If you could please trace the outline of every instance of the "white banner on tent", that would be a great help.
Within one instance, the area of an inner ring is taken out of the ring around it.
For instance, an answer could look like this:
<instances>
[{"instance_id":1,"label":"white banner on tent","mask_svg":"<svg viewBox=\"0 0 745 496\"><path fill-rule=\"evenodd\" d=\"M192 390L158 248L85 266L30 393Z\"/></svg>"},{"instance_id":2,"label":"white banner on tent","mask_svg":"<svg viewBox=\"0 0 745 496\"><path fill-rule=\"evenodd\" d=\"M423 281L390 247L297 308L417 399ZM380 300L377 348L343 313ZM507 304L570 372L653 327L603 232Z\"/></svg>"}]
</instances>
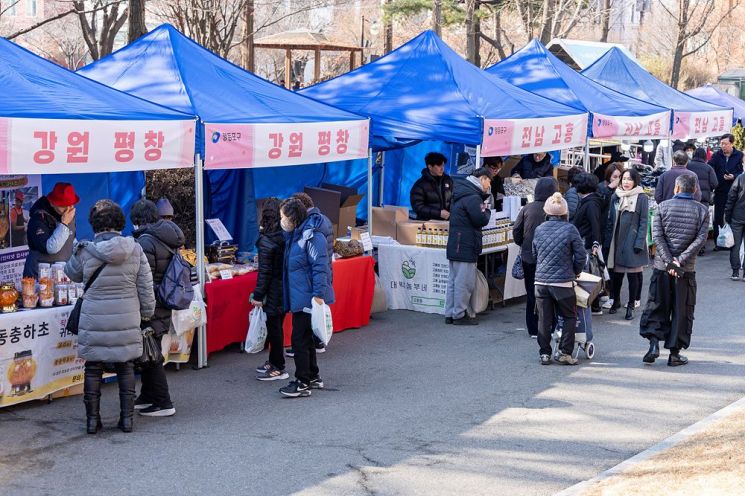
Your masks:
<instances>
[{"instance_id":1,"label":"white banner on tent","mask_svg":"<svg viewBox=\"0 0 745 496\"><path fill-rule=\"evenodd\" d=\"M150 121L0 118L0 173L44 174L59 173L109 172L188 167L193 165L195 121Z\"/></svg>"},{"instance_id":2,"label":"white banner on tent","mask_svg":"<svg viewBox=\"0 0 745 496\"><path fill-rule=\"evenodd\" d=\"M482 156L497 156L516 155L578 147L583 146L586 141L587 113L567 116L533 119L485 119L481 152Z\"/></svg>"},{"instance_id":3,"label":"white banner on tent","mask_svg":"<svg viewBox=\"0 0 745 496\"><path fill-rule=\"evenodd\" d=\"M731 109L721 111L697 112L674 112L673 132L671 136L675 139L682 139L701 138L721 135L729 132L732 126L733 113Z\"/></svg>"},{"instance_id":4,"label":"white banner on tent","mask_svg":"<svg viewBox=\"0 0 745 496\"><path fill-rule=\"evenodd\" d=\"M657 139L667 138L669 130L670 120L670 111L645 116L608 116L597 113L593 114L592 130L594 138L606 138Z\"/></svg>"},{"instance_id":5,"label":"white banner on tent","mask_svg":"<svg viewBox=\"0 0 745 496\"><path fill-rule=\"evenodd\" d=\"M331 162L364 158L368 156L369 120L349 121L298 123L242 124L205 124L205 169L271 167Z\"/></svg>"}]
</instances>

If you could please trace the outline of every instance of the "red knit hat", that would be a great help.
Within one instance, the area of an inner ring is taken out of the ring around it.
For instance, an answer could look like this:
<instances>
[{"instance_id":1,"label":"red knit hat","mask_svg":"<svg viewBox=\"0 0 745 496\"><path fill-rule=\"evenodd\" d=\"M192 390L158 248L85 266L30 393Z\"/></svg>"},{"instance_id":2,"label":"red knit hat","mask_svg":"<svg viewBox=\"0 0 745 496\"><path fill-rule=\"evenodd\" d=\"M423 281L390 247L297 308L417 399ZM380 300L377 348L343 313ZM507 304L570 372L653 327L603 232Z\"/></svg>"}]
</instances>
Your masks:
<instances>
[{"instance_id":1,"label":"red knit hat","mask_svg":"<svg viewBox=\"0 0 745 496\"><path fill-rule=\"evenodd\" d=\"M68 207L77 204L80 200L72 185L68 183L61 183L56 183L52 191L46 195L47 199L51 205L58 207Z\"/></svg>"}]
</instances>

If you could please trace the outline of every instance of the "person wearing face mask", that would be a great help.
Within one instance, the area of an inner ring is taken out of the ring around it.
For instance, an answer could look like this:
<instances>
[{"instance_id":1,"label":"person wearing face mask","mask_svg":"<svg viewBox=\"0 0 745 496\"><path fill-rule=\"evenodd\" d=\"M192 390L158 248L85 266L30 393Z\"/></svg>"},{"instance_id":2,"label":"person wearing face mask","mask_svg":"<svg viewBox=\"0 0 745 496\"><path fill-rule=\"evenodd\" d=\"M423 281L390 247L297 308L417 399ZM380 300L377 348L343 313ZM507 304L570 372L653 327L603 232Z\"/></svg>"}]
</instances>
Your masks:
<instances>
[{"instance_id":1,"label":"person wearing face mask","mask_svg":"<svg viewBox=\"0 0 745 496\"><path fill-rule=\"evenodd\" d=\"M657 185L655 189L655 199L658 204L674 197L675 180L681 175L688 175L694 177L696 187L694 197L695 201L701 201L701 190L698 183L698 178L695 173L687 169L688 159L686 152L680 150L673 153L673 167L664 173L659 177Z\"/></svg>"},{"instance_id":2,"label":"person wearing face mask","mask_svg":"<svg viewBox=\"0 0 745 496\"><path fill-rule=\"evenodd\" d=\"M37 200L31 208L27 233L29 252L25 262L23 276L38 278L38 263L44 263L67 262L72 255L76 231L75 217L76 213L75 207L80 200L71 184L61 182L55 184L51 192Z\"/></svg>"},{"instance_id":3,"label":"person wearing face mask","mask_svg":"<svg viewBox=\"0 0 745 496\"><path fill-rule=\"evenodd\" d=\"M318 304L332 304L336 300L331 281L331 266L329 262L325 236L314 224L302 202L296 198L290 198L283 201L280 206L280 226L286 234L286 240L283 267L283 300L284 310L292 313L292 346L296 368L294 381L279 390L281 394L288 397L306 397L311 395L311 389L321 389L325 386L319 374L310 315L307 310L311 309L313 300Z\"/></svg>"},{"instance_id":4,"label":"person wearing face mask","mask_svg":"<svg viewBox=\"0 0 745 496\"><path fill-rule=\"evenodd\" d=\"M515 167L512 172L512 177L518 177L522 179L535 179L543 177L548 177L553 175L553 170L551 162L551 156L545 152L541 152L523 156L519 163Z\"/></svg>"},{"instance_id":5,"label":"person wearing face mask","mask_svg":"<svg viewBox=\"0 0 745 496\"><path fill-rule=\"evenodd\" d=\"M465 178L456 178L446 254L450 269L446 294L445 323L459 325L477 325L478 321L468 315L467 310L476 282L477 261L482 249L482 228L488 224L491 215L486 203L490 195L491 181L491 173L487 167L481 167Z\"/></svg>"},{"instance_id":6,"label":"person wearing face mask","mask_svg":"<svg viewBox=\"0 0 745 496\"><path fill-rule=\"evenodd\" d=\"M717 178L718 184L714 191L714 203L715 209L713 226L714 228L714 239L716 240L719 233L719 229L724 223L724 214L729 192L735 180L743 171L743 153L734 147L734 136L731 134L726 134L721 137L720 144L720 150L715 153L708 162L714 169ZM715 252L720 249L715 245Z\"/></svg>"},{"instance_id":7,"label":"person wearing face mask","mask_svg":"<svg viewBox=\"0 0 745 496\"><path fill-rule=\"evenodd\" d=\"M608 313L615 314L621 306L621 289L625 275L629 282L629 295L625 319L632 320L636 301L643 283L643 269L649 262L647 244L648 200L641 185L641 175L634 169L624 170L619 188L617 188L610 202L609 220L604 238L608 248L607 266L612 272L612 305Z\"/></svg>"}]
</instances>

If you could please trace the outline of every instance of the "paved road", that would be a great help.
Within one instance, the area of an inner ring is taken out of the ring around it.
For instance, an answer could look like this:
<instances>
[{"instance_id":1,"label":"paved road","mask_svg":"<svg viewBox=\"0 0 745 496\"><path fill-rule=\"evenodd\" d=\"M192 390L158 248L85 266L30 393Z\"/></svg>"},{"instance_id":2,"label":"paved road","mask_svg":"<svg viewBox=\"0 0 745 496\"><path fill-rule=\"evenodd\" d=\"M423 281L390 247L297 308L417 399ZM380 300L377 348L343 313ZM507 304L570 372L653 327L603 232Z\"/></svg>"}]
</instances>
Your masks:
<instances>
[{"instance_id":1,"label":"paved road","mask_svg":"<svg viewBox=\"0 0 745 496\"><path fill-rule=\"evenodd\" d=\"M476 328L446 327L438 317L407 312L389 312L375 319L368 328L336 335L320 366L329 389L305 399L281 399L276 384L254 381L252 369L265 360L265 354L248 356L228 350L211 356L210 369L168 373L178 414L168 419L137 418L133 435L116 431L117 398L114 384L105 387L103 403L105 431L97 436L85 435L81 397L0 410L0 493L7 495L105 494L109 496L137 494L378 495L545 495L589 478L745 395L745 333L743 329L745 282L730 282L725 253L703 257L699 269L699 304L689 366L671 370L663 361L650 367L640 361L647 347L638 336L637 320L628 324L619 314L595 320L597 357L577 367L539 366L536 343L525 336L522 304L496 309Z\"/></svg>"}]
</instances>

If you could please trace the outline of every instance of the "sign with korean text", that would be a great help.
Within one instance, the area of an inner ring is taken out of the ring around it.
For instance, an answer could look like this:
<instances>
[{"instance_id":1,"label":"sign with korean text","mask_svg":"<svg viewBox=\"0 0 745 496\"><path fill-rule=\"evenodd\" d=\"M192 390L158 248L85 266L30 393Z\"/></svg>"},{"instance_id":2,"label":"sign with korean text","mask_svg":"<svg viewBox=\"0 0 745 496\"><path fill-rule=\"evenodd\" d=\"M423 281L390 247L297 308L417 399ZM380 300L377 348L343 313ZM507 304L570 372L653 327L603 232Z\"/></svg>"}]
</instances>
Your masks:
<instances>
[{"instance_id":1,"label":"sign with korean text","mask_svg":"<svg viewBox=\"0 0 745 496\"><path fill-rule=\"evenodd\" d=\"M129 121L54 119L30 119L0 118L0 173L47 174L126 171L188 167L192 166L195 140L195 121Z\"/></svg>"},{"instance_id":2,"label":"sign with korean text","mask_svg":"<svg viewBox=\"0 0 745 496\"><path fill-rule=\"evenodd\" d=\"M28 252L27 239L27 229L32 205L37 201L41 193L41 175L0 175L0 281L20 281Z\"/></svg>"},{"instance_id":3,"label":"sign with korean text","mask_svg":"<svg viewBox=\"0 0 745 496\"><path fill-rule=\"evenodd\" d=\"M444 314L447 286L449 274L449 263L446 257L446 250L403 245L380 245L378 254L379 260L380 279L386 294L389 309L404 309L427 313Z\"/></svg>"},{"instance_id":4,"label":"sign with korean text","mask_svg":"<svg viewBox=\"0 0 745 496\"><path fill-rule=\"evenodd\" d=\"M269 167L332 162L364 158L368 157L369 124L368 120L316 123L228 124L205 124L205 169Z\"/></svg>"},{"instance_id":5,"label":"sign with korean text","mask_svg":"<svg viewBox=\"0 0 745 496\"><path fill-rule=\"evenodd\" d=\"M67 333L65 327L72 305L68 306L24 311L0 315L0 408L28 401L41 399L53 393L83 382L84 361L77 356L77 337Z\"/></svg>"},{"instance_id":6,"label":"sign with korean text","mask_svg":"<svg viewBox=\"0 0 745 496\"><path fill-rule=\"evenodd\" d=\"M617 138L640 139L662 139L668 136L670 124L670 111L644 116L608 116L596 113L593 114L592 131L594 138Z\"/></svg>"},{"instance_id":7,"label":"sign with korean text","mask_svg":"<svg viewBox=\"0 0 745 496\"><path fill-rule=\"evenodd\" d=\"M515 119L509 120L485 119L481 156L496 156L517 155L570 148L583 146L586 140L587 128L587 113L577 115L535 119Z\"/></svg>"},{"instance_id":8,"label":"sign with korean text","mask_svg":"<svg viewBox=\"0 0 745 496\"><path fill-rule=\"evenodd\" d=\"M724 111L701 112L674 112L672 139L685 139L700 138L718 136L730 132L732 125L733 114L732 110L722 110Z\"/></svg>"}]
</instances>

